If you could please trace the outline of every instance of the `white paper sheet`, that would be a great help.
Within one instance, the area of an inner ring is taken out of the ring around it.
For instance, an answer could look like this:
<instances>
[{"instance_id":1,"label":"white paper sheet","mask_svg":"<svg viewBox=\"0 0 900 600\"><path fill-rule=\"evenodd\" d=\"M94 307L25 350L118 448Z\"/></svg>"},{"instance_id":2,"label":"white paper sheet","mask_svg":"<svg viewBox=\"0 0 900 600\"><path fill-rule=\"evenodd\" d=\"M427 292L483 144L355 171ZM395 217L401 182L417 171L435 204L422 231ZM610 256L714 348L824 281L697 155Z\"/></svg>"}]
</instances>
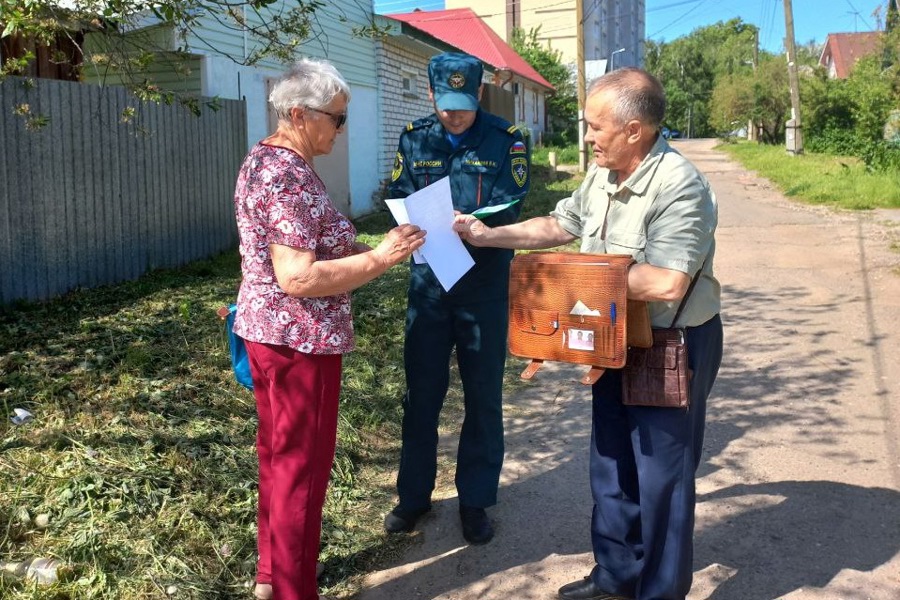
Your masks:
<instances>
[{"instance_id":1,"label":"white paper sheet","mask_svg":"<svg viewBox=\"0 0 900 600\"><path fill-rule=\"evenodd\" d=\"M444 289L448 292L462 276L474 266L474 261L469 254L458 235L452 228L454 217L449 178L445 177L403 199L393 199L385 201L398 223L405 217L407 221L418 226L427 232L424 245L419 250L423 255ZM405 211L397 210L397 204L402 204Z\"/></svg>"},{"instance_id":2,"label":"white paper sheet","mask_svg":"<svg viewBox=\"0 0 900 600\"><path fill-rule=\"evenodd\" d=\"M592 310L580 300L578 300L570 312L571 315L582 316L599 316L601 315L600 311L596 309Z\"/></svg>"},{"instance_id":3,"label":"white paper sheet","mask_svg":"<svg viewBox=\"0 0 900 600\"><path fill-rule=\"evenodd\" d=\"M385 202L396 222L400 225L410 223L409 217L405 205L405 199L386 199ZM413 259L416 264L424 264L427 262L420 249L413 251Z\"/></svg>"}]
</instances>

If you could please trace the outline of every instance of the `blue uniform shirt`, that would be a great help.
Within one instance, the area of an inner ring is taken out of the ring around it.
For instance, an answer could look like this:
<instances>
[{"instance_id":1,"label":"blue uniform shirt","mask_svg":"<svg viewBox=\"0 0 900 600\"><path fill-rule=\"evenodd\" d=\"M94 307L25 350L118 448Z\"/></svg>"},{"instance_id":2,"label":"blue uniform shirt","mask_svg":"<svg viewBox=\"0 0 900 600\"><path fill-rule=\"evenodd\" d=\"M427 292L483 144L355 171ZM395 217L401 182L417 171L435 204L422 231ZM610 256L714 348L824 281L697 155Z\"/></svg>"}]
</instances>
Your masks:
<instances>
[{"instance_id":1,"label":"blue uniform shirt","mask_svg":"<svg viewBox=\"0 0 900 600\"><path fill-rule=\"evenodd\" d=\"M484 219L487 225L493 227L513 223L518 219L523 199L530 187L530 156L521 132L505 120L479 109L474 123L454 148L436 115L423 118L409 124L401 135L389 189L390 197L402 198L448 175L455 210L468 214L481 207L503 204L515 200L519 202ZM494 248L477 248L466 245L476 264L447 294L464 300L493 299L507 296L508 270L514 251ZM445 293L428 265L415 265L411 265L411 291L439 298Z\"/></svg>"}]
</instances>

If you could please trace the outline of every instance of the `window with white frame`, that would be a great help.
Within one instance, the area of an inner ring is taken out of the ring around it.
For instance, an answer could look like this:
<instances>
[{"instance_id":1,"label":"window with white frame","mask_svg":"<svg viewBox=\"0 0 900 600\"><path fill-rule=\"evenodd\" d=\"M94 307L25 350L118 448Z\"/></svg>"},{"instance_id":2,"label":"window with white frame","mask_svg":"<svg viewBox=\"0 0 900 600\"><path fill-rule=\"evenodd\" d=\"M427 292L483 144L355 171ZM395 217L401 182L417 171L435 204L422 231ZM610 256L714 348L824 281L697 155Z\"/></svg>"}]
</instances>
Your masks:
<instances>
[{"instance_id":1,"label":"window with white frame","mask_svg":"<svg viewBox=\"0 0 900 600\"><path fill-rule=\"evenodd\" d=\"M413 98L418 97L418 80L416 73L410 70L404 69L401 72L401 91L404 96Z\"/></svg>"}]
</instances>

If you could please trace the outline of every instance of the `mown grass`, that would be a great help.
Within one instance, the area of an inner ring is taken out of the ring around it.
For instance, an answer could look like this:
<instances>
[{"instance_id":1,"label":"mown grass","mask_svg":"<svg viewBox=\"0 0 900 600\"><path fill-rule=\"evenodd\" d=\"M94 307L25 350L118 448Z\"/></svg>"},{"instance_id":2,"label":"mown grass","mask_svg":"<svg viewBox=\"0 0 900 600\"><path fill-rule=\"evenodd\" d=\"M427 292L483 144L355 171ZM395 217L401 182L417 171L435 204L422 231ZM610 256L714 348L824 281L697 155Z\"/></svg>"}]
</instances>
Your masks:
<instances>
[{"instance_id":1,"label":"mown grass","mask_svg":"<svg viewBox=\"0 0 900 600\"><path fill-rule=\"evenodd\" d=\"M743 141L743 142L720 144L717 149L724 151L750 169L773 182L785 195L807 203L827 205L849 209L900 208L900 172L869 172L862 162L853 158L807 153L797 156L789 156L783 146L772 146Z\"/></svg>"},{"instance_id":2,"label":"mown grass","mask_svg":"<svg viewBox=\"0 0 900 600\"><path fill-rule=\"evenodd\" d=\"M249 598L254 574L256 489L255 412L252 394L233 382L224 328L214 310L235 298L240 274L236 251L178 269L155 272L134 282L72 293L55 301L0 308L0 473L0 561L17 561L36 556L56 557L64 566L61 581L51 587L0 575L0 599L38 599ZM337 455L324 518L322 559L326 562L325 591L344 597L358 589L360 575L384 563L411 540L383 535L381 517L391 507L399 444L400 400L404 390L402 348L407 268L400 266L354 293L353 303L358 349L345 357ZM578 183L575 179L549 180L547 170L537 167L523 217L545 214ZM357 223L363 241L375 245L390 225L386 215L380 214ZM458 391L453 391L444 416L445 426L454 427L459 413ZM36 415L32 422L15 427L6 416L21 407ZM508 388L514 387L523 362L511 360L507 372Z\"/></svg>"},{"instance_id":3,"label":"mown grass","mask_svg":"<svg viewBox=\"0 0 900 600\"><path fill-rule=\"evenodd\" d=\"M532 151L532 160L535 165L544 166L549 166L549 153L554 151L557 155L557 160L558 164L578 164L579 155L578 154L578 145L572 145L564 147L547 146L535 147Z\"/></svg>"}]
</instances>

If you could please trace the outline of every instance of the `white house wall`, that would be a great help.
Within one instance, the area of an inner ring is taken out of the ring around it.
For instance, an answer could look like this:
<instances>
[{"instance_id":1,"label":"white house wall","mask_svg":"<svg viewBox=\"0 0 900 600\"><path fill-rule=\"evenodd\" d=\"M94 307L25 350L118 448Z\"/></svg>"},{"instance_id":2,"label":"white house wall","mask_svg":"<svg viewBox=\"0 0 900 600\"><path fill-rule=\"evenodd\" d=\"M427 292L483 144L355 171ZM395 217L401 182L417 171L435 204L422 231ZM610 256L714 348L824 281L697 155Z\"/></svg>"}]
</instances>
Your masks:
<instances>
[{"instance_id":1,"label":"white house wall","mask_svg":"<svg viewBox=\"0 0 900 600\"><path fill-rule=\"evenodd\" d=\"M372 212L375 205L374 201L380 193L379 148L377 141L384 137L378 125L379 105L377 87L358 85L352 87L352 98L348 108L348 123L343 135L347 137L349 148L349 172L351 205L351 216L355 217Z\"/></svg>"},{"instance_id":2,"label":"white house wall","mask_svg":"<svg viewBox=\"0 0 900 600\"><path fill-rule=\"evenodd\" d=\"M231 59L208 54L204 59L202 90L204 96L238 99L245 98L247 103L247 122L248 142L251 146L268 135L268 109L266 87L266 79L277 78L283 72L277 69L241 66L234 63Z\"/></svg>"},{"instance_id":3,"label":"white house wall","mask_svg":"<svg viewBox=\"0 0 900 600\"><path fill-rule=\"evenodd\" d=\"M347 80L353 83L363 83L374 86L376 82L374 69L375 51L374 39L352 35L352 28L370 25L373 16L371 3L354 0L332 0L316 10L313 24L315 28L310 37L300 45L300 54L320 58L326 58L335 64ZM187 40L192 52L220 55L242 60L249 56L258 44L252 36L228 26L212 16L204 16L196 29L201 35L190 34ZM296 3L281 1L264 10L262 14L281 12ZM259 62L258 67L280 70L284 67L279 61L270 57ZM260 24L264 19L252 11L247 10L247 22L252 26Z\"/></svg>"},{"instance_id":4,"label":"white house wall","mask_svg":"<svg viewBox=\"0 0 900 600\"><path fill-rule=\"evenodd\" d=\"M517 124L527 126L533 137L533 143L537 143L543 139L545 118L545 89L529 83L521 81L518 87L519 93L516 99Z\"/></svg>"},{"instance_id":5,"label":"white house wall","mask_svg":"<svg viewBox=\"0 0 900 600\"><path fill-rule=\"evenodd\" d=\"M353 27L369 25L373 17L371 3L352 0L333 0L316 10L314 21L317 31L300 46L300 54L311 57L324 58L332 62L350 84L352 97L349 113L350 120L342 136L350 136L349 163L331 174L338 176L349 172L349 211L353 217L372 211L372 198L379 188L378 178L372 174L377 172L378 150L381 137L375 116L377 103L377 82L374 39L352 35ZM187 42L190 52L204 55L202 86L204 95L246 100L248 143L252 145L269 134L270 126L267 86L271 79L278 77L288 67L269 57L252 67L239 64L254 50L253 37L210 16L205 16ZM292 2L280 1L265 11L270 12L285 10ZM252 24L261 22L262 18L247 10L247 20ZM359 143L359 140L377 140L377 143ZM331 168L324 160L322 169Z\"/></svg>"}]
</instances>

